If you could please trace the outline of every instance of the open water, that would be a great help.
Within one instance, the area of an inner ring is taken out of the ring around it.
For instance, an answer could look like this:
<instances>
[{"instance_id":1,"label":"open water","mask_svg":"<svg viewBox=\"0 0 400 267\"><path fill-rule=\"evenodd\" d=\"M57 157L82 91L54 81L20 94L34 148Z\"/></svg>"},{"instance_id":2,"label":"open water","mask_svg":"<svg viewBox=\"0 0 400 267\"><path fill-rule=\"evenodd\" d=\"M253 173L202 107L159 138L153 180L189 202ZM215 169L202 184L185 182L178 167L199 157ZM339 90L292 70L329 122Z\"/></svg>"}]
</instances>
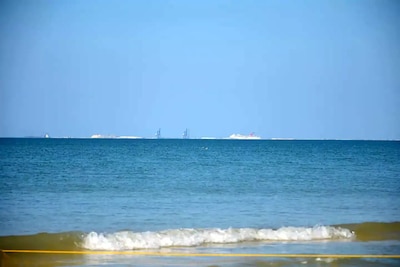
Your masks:
<instances>
[{"instance_id":1,"label":"open water","mask_svg":"<svg viewBox=\"0 0 400 267\"><path fill-rule=\"evenodd\" d=\"M334 258L272 257L184 256L171 254L277 254L400 254L400 141L332 141L208 140L146 139L138 140L102 139L4 139L0 140L0 249L61 250L90 252L103 251L146 253L169 253L169 256L153 255L85 255L14 253L2 253L1 263L6 266L251 266L400 266L400 259L358 259Z\"/></svg>"}]
</instances>

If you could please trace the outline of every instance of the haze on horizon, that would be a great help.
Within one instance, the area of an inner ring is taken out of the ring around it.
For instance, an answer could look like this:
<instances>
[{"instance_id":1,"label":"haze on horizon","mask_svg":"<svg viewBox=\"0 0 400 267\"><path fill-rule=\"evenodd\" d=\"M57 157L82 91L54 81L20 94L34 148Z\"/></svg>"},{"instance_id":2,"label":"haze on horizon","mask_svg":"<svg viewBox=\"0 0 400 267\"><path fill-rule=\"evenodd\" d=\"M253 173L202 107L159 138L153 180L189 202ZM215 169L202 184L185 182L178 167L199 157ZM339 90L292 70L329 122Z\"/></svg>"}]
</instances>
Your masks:
<instances>
[{"instance_id":1,"label":"haze on horizon","mask_svg":"<svg viewBox=\"0 0 400 267\"><path fill-rule=\"evenodd\" d=\"M67 0L51 1L4 0L0 4L0 137L42 136L47 132L53 137L89 137L94 134L151 137L161 128L163 137L181 137L185 128L189 128L191 137L227 137L233 133L244 134L254 133L263 138L334 139L400 139L400 2L395 0L333 1L232 1L225 0L185 1L127 1L89 1Z\"/></svg>"}]
</instances>

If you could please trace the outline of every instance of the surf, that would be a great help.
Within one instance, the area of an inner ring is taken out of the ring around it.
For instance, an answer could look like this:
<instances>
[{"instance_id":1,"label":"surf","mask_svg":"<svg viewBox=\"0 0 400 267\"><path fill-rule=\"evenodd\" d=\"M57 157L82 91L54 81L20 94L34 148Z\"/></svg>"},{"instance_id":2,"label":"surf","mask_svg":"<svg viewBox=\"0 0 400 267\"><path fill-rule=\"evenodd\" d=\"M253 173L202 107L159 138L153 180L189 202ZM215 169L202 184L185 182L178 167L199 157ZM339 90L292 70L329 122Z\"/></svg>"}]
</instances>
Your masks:
<instances>
[{"instance_id":1,"label":"surf","mask_svg":"<svg viewBox=\"0 0 400 267\"><path fill-rule=\"evenodd\" d=\"M218 228L204 229L174 229L156 232L145 232L137 233L126 231L108 234L99 234L95 232L91 232L84 238L82 246L86 249L95 250L123 250L146 249L156 249L166 247L194 247L209 244L228 244L244 242L261 241L304 241L323 240L346 239L351 239L354 235L350 230L346 229L327 226L316 226L311 228L299 227L284 227L277 229L234 228L222 229Z\"/></svg>"},{"instance_id":2,"label":"surf","mask_svg":"<svg viewBox=\"0 0 400 267\"><path fill-rule=\"evenodd\" d=\"M120 231L108 233L96 232L72 232L50 233L40 233L31 235L11 236L0 236L0 249L63 250L106 250L113 251L128 250L157 249L169 247L196 247L217 244L235 244L245 242L310 242L355 241L360 242L394 240L400 240L400 222L363 222L365 223L345 224L326 226L317 225L313 227L281 227L276 229L268 228L228 228L224 229L218 228L182 228L140 232L128 231Z\"/></svg>"}]
</instances>

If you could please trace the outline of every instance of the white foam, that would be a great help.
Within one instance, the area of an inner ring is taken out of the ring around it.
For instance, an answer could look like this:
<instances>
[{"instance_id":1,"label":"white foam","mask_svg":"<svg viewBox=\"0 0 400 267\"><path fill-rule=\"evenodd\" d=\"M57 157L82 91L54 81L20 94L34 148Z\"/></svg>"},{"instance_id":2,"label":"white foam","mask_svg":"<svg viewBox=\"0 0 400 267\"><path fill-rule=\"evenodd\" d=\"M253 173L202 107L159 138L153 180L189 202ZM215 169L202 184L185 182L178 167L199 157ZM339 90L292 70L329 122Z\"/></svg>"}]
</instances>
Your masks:
<instances>
[{"instance_id":1,"label":"white foam","mask_svg":"<svg viewBox=\"0 0 400 267\"><path fill-rule=\"evenodd\" d=\"M299 227L284 227L277 229L234 228L222 229L217 228L207 229L174 229L155 232L138 232L124 231L108 234L92 232L83 237L83 248L93 250L109 250L113 251L139 249L154 249L164 247L182 246L180 247L195 246L216 243L214 244L234 243L246 241L303 241L324 240L351 239L355 236L350 230L338 227L324 226L316 226L311 228Z\"/></svg>"}]
</instances>

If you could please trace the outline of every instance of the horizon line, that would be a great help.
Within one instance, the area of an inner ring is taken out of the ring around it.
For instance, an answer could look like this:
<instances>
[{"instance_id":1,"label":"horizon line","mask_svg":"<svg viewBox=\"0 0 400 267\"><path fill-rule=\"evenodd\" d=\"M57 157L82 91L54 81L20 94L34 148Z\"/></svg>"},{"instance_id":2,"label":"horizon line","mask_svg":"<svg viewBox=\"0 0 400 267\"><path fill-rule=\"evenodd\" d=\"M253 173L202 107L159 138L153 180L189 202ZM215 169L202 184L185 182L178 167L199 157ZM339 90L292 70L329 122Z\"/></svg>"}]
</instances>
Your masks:
<instances>
[{"instance_id":1,"label":"horizon line","mask_svg":"<svg viewBox=\"0 0 400 267\"><path fill-rule=\"evenodd\" d=\"M270 138L248 139L244 138L242 139L238 139L226 137L194 137L190 138L174 137L163 137L159 138L155 137L123 136L115 136L92 138L94 137L73 137L69 136L63 137L53 137L31 136L0 136L0 139L102 139L125 140L221 140L244 141L400 141L400 139L371 139L349 138Z\"/></svg>"}]
</instances>

